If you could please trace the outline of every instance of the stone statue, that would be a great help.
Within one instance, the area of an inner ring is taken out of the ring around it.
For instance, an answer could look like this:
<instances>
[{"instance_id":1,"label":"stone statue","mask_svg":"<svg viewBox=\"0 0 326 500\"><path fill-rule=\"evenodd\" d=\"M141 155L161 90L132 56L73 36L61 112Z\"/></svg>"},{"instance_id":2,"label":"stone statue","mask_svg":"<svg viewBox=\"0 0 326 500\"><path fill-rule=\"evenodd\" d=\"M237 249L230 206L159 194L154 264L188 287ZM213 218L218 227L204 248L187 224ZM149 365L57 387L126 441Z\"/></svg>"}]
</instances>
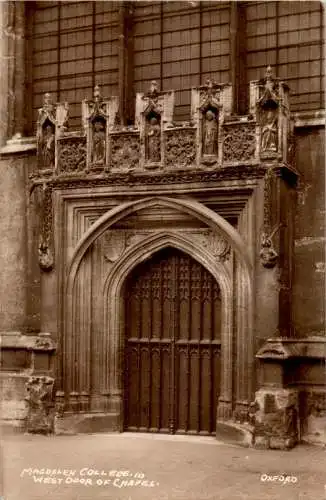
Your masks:
<instances>
[{"instance_id":1,"label":"stone statue","mask_svg":"<svg viewBox=\"0 0 326 500\"><path fill-rule=\"evenodd\" d=\"M276 112L272 110L268 110L265 114L266 114L265 119L265 123L262 128L261 145L262 152L268 151L277 152L277 117Z\"/></svg>"},{"instance_id":2,"label":"stone statue","mask_svg":"<svg viewBox=\"0 0 326 500\"><path fill-rule=\"evenodd\" d=\"M217 153L217 122L215 114L212 110L207 110L205 114L205 118L203 136L203 155L213 155Z\"/></svg>"},{"instance_id":3,"label":"stone statue","mask_svg":"<svg viewBox=\"0 0 326 500\"><path fill-rule=\"evenodd\" d=\"M41 148L42 168L50 168L54 166L55 160L55 140L54 129L51 124L47 123L43 130L41 144Z\"/></svg>"},{"instance_id":4,"label":"stone statue","mask_svg":"<svg viewBox=\"0 0 326 500\"><path fill-rule=\"evenodd\" d=\"M152 117L149 122L147 126L146 143L147 141L146 148L146 157L149 161L156 162L160 162L161 158L161 129L159 121L157 117Z\"/></svg>"},{"instance_id":5,"label":"stone statue","mask_svg":"<svg viewBox=\"0 0 326 500\"><path fill-rule=\"evenodd\" d=\"M105 124L101 121L98 120L93 123L93 139L92 162L94 163L105 163Z\"/></svg>"}]
</instances>

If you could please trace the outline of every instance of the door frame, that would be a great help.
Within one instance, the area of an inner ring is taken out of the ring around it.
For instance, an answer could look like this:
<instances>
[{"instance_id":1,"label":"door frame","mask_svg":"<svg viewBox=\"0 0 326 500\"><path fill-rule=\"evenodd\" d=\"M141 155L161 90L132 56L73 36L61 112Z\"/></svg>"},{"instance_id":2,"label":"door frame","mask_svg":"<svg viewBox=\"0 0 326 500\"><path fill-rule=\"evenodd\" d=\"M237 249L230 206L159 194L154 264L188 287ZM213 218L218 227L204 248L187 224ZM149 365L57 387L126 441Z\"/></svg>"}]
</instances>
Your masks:
<instances>
[{"instance_id":1,"label":"door frame","mask_svg":"<svg viewBox=\"0 0 326 500\"><path fill-rule=\"evenodd\" d=\"M221 367L221 391L217 410L218 420L230 420L235 406L248 408L254 392L254 348L253 341L254 337L253 262L252 248L246 244L239 231L222 217L198 201L182 198L170 198L163 196L153 196L115 206L102 216L87 229L74 248L68 247L65 261L67 262L64 295L67 300L62 303L63 340L68 343L76 334L74 320L75 281L81 263L89 247L107 230L115 224L140 210L154 208L173 209L192 217L212 232L224 238L230 245L232 253L231 263L236 262L236 270L230 263L218 258L212 249L193 239L181 227L174 230L157 230L154 234L128 247L110 269L103 288L103 333L99 341L99 348L107 354L103 380L105 388L103 394L108 400L107 408L109 412L115 413L122 424L122 392L123 388L121 372L121 340L124 334L124 326L121 321L123 314L122 286L129 272L139 263L147 259L154 253L167 246L175 247L188 254L204 266L218 282L221 292L222 305L221 332L222 352ZM62 377L68 381L68 392L70 367L66 363L63 367ZM233 359L233 344L237 345L237 359ZM234 320L236 324L236 331L232 331ZM251 209L248 215L253 216L255 212ZM235 302L234 295L238 296Z\"/></svg>"}]
</instances>

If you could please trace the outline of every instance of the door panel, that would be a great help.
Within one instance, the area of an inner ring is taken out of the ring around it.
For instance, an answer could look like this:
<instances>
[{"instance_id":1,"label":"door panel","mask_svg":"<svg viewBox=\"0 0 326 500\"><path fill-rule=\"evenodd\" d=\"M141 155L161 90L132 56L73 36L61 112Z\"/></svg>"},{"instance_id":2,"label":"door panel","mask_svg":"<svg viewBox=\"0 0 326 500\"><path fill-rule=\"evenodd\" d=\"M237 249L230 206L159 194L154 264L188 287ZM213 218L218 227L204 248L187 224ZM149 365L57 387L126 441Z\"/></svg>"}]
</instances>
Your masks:
<instances>
[{"instance_id":1,"label":"door panel","mask_svg":"<svg viewBox=\"0 0 326 500\"><path fill-rule=\"evenodd\" d=\"M125 379L125 429L156 432L199 433L209 434L214 432L220 372L220 295L218 286L215 280L205 268L188 256L175 249L168 248L159 252L150 260L136 267L126 282L126 326L124 367Z\"/></svg>"}]
</instances>

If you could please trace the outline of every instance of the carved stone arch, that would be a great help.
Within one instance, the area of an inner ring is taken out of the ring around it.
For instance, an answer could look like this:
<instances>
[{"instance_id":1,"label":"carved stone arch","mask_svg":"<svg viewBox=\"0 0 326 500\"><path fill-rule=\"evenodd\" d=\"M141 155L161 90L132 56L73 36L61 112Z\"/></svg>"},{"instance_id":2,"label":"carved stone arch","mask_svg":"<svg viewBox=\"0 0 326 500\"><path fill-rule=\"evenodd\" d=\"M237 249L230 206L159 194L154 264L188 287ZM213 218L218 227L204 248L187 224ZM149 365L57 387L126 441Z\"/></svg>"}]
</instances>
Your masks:
<instances>
[{"instance_id":1,"label":"carved stone arch","mask_svg":"<svg viewBox=\"0 0 326 500\"><path fill-rule=\"evenodd\" d=\"M103 291L104 301L104 330L106 334L103 338L103 351L109 353L109 358L106 385L106 389L112 400L112 409L122 410L120 406L122 401L122 387L119 354L122 348L122 342L124 331L124 326L121 320L124 316L121 309L123 304L122 291L123 284L130 273L137 265L151 257L157 252L167 247L172 247L182 251L189 255L209 271L218 283L221 291L222 305L221 330L222 353L221 388L220 398L223 402L232 400L232 359L233 323L232 277L225 263L219 261L209 252L203 248L200 244L173 232L165 231L152 235L131 247L111 269L107 277Z\"/></svg>"},{"instance_id":2,"label":"carved stone arch","mask_svg":"<svg viewBox=\"0 0 326 500\"><path fill-rule=\"evenodd\" d=\"M74 309L76 305L75 288L74 284L83 259L87 258L88 250L103 233L115 224L143 209L153 208L158 206L176 210L187 214L203 223L209 228L226 239L231 246L236 265L236 271L228 272L228 263L218 262L213 251L197 242L189 239L182 233L160 231L131 247L127 248L111 270L106 282L106 287L102 294L109 302L102 308L105 320L109 322L103 327L102 342L115 341L117 345L120 333L118 329L121 304L121 287L124 280L133 267L161 248L172 246L184 251L206 267L220 284L223 301L225 305L222 328L223 332L222 390L219 401L218 418L224 420L230 419L235 406L244 413L253 395L253 332L254 305L253 292L253 267L247 246L236 229L229 224L225 219L197 201L181 198L173 199L166 197L150 197L145 199L124 203L114 208L102 216L86 231L75 248L68 251L68 262L61 316L64 320L63 342L72 342L79 332L74 330ZM110 399L110 411L121 413L121 397L118 379L113 377L110 370L115 366L116 377L119 372L119 350L112 350L112 360L106 362L108 373L102 375L107 378L108 388L103 393ZM235 340L236 346L236 361L232 353L232 344ZM101 349L106 353L107 346L103 345ZM235 372L235 379L231 374Z\"/></svg>"},{"instance_id":3,"label":"carved stone arch","mask_svg":"<svg viewBox=\"0 0 326 500\"><path fill-rule=\"evenodd\" d=\"M228 241L241 262L243 263L249 284L251 283L253 267L252 259L249 253L248 248L238 231L227 221L222 217L204 205L194 200L180 198L174 199L167 197L151 197L125 203L113 208L98 219L84 234L77 245L68 256L68 268L67 293L71 292L71 288L81 261L87 250L96 239L117 222L142 209L158 206L172 208L188 214L198 220L202 222L215 231L217 231Z\"/></svg>"}]
</instances>

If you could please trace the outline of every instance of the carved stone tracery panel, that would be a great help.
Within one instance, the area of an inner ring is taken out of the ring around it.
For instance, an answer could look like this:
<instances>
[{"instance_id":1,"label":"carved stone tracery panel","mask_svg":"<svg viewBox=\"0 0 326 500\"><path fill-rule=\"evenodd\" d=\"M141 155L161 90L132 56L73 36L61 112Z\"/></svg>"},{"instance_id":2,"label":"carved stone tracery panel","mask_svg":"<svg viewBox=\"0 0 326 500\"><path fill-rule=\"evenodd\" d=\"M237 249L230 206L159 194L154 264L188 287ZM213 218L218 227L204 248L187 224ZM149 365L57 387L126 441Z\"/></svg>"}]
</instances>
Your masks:
<instances>
[{"instance_id":1,"label":"carved stone tracery panel","mask_svg":"<svg viewBox=\"0 0 326 500\"><path fill-rule=\"evenodd\" d=\"M228 162L250 161L255 159L256 145L256 129L254 124L238 125L232 125L224 126L223 155L223 161Z\"/></svg>"},{"instance_id":2,"label":"carved stone tracery panel","mask_svg":"<svg viewBox=\"0 0 326 500\"><path fill-rule=\"evenodd\" d=\"M116 169L127 170L135 168L139 165L140 155L140 142L139 135L134 133L124 133L120 135L115 134L111 136L111 164L112 168Z\"/></svg>"},{"instance_id":3,"label":"carved stone tracery panel","mask_svg":"<svg viewBox=\"0 0 326 500\"><path fill-rule=\"evenodd\" d=\"M165 157L166 165L170 167L188 167L194 164L196 157L195 134L195 130L183 128L185 129L180 129L168 130L165 134Z\"/></svg>"},{"instance_id":4,"label":"carved stone tracery panel","mask_svg":"<svg viewBox=\"0 0 326 500\"><path fill-rule=\"evenodd\" d=\"M58 154L60 169L60 173L70 174L83 172L86 168L86 137L80 137L78 138L74 137L64 138L59 141L59 149Z\"/></svg>"}]
</instances>

